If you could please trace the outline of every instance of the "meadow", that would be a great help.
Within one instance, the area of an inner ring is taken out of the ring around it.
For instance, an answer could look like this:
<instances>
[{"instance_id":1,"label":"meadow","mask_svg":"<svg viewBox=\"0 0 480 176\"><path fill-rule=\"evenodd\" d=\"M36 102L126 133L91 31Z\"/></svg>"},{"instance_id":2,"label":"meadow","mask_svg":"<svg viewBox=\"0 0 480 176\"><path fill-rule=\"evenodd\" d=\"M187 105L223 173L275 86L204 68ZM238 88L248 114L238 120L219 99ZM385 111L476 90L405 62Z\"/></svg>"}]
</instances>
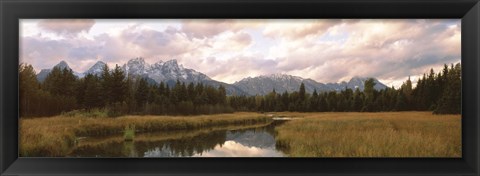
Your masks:
<instances>
[{"instance_id":1,"label":"meadow","mask_svg":"<svg viewBox=\"0 0 480 176\"><path fill-rule=\"evenodd\" d=\"M292 157L461 157L462 154L461 115L434 115L430 112L393 112L371 113L307 113L303 114L304 119L298 120L293 120L275 129L278 134L276 138L278 147L288 155Z\"/></svg>"},{"instance_id":2,"label":"meadow","mask_svg":"<svg viewBox=\"0 0 480 176\"><path fill-rule=\"evenodd\" d=\"M148 143L170 139L189 138L193 139L199 134L212 133L219 130L238 129L264 126L273 122L272 117L293 117L293 119L275 127L275 147L289 157L462 157L461 115L434 115L430 112L382 112L370 113L348 112L329 112L315 113L287 112L265 113L238 112L229 114L185 116L125 116L114 118L99 116L88 116L75 114L65 114L53 117L37 118L20 118L20 156L24 157L51 156L66 157L76 147L80 147L81 151L86 151L99 148L103 150L107 144L114 142L120 144L124 141L125 127L134 127L136 134L132 137L136 143ZM200 143L191 145L203 145L199 139ZM105 136L105 140L102 140L101 136ZM82 140L85 136L88 140Z\"/></svg>"}]
</instances>

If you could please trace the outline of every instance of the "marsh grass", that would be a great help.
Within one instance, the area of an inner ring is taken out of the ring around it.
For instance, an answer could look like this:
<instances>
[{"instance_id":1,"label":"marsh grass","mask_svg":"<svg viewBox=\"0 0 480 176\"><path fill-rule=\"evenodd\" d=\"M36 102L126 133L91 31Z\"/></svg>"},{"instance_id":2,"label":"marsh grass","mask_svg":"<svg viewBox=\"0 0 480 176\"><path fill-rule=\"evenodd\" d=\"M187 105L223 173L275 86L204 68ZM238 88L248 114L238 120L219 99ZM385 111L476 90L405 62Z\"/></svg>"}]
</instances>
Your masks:
<instances>
[{"instance_id":1,"label":"marsh grass","mask_svg":"<svg viewBox=\"0 0 480 176\"><path fill-rule=\"evenodd\" d=\"M460 115L434 115L430 112L387 112L383 113L310 113L304 114L305 118L300 120L292 120L277 128L277 147L285 151L289 156L298 157L461 157L462 152L461 131L461 119Z\"/></svg>"},{"instance_id":2,"label":"marsh grass","mask_svg":"<svg viewBox=\"0 0 480 176\"><path fill-rule=\"evenodd\" d=\"M281 112L274 115L278 116L295 117L295 119L276 127L276 133L277 147L288 155L295 157L461 157L462 152L461 129L461 115L434 115L430 112L392 112L370 113L309 113ZM113 118L97 117L93 118L80 115L49 117L51 118L20 119L19 144L20 156L25 157L32 156L36 157L45 156L67 156L75 146L83 149L96 148L107 145L106 141L122 143L125 139L125 127L130 125L135 126L134 138L136 142L140 141L149 142L207 133L217 130L236 128L241 128L254 125L263 125L271 122L271 118L263 114L253 113L235 113L229 114L190 116L128 116ZM110 140L89 141L89 139L78 141L79 137L96 136L110 136L116 137L106 137ZM177 133L183 129L186 133Z\"/></svg>"},{"instance_id":3,"label":"marsh grass","mask_svg":"<svg viewBox=\"0 0 480 176\"><path fill-rule=\"evenodd\" d=\"M258 113L233 113L231 114L203 115L195 116L126 116L115 118L107 118L101 117L93 118L81 116L61 116L41 118L20 118L19 131L20 138L19 147L20 156L25 157L38 157L47 156L51 157L60 156L65 156L76 142L78 137L123 134L126 126L131 125L135 126L135 131L140 132L148 132L197 129L216 126L241 125L247 125L267 122L272 120L270 118Z\"/></svg>"}]
</instances>

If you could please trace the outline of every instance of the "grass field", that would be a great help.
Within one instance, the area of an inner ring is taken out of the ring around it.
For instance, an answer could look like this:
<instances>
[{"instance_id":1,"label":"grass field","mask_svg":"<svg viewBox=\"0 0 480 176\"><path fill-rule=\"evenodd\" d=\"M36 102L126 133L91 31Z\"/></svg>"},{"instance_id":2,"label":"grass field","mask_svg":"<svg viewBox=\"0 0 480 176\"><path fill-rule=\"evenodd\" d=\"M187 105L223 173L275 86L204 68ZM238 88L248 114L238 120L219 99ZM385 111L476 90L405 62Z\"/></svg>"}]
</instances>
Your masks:
<instances>
[{"instance_id":1,"label":"grass field","mask_svg":"<svg viewBox=\"0 0 480 176\"><path fill-rule=\"evenodd\" d=\"M387 112L383 113L316 113L292 114L296 116L302 115L303 119L290 121L276 128L277 136L277 147L281 148L287 155L295 157L461 157L462 152L461 148L462 144L461 139L461 115L434 115L430 112Z\"/></svg>"},{"instance_id":2,"label":"grass field","mask_svg":"<svg viewBox=\"0 0 480 176\"><path fill-rule=\"evenodd\" d=\"M277 148L289 156L294 157L461 157L461 115L434 115L430 112L397 112L363 113L346 112L308 113L283 112L281 113L272 113L274 117L283 116L296 118L275 127ZM99 117L95 118L80 116L60 116L44 118L20 119L20 141L19 146L20 156L25 157L32 156L36 157L47 156L67 156L76 142L78 147L91 148L100 148L110 141L116 141L120 144L124 139L124 131L126 126L133 125L137 133L134 137L136 141L154 141L189 136L194 136L198 133L208 133L212 131L265 125L271 122L271 117L265 114L241 112L230 114L191 116L127 116L115 118ZM78 137L95 136L108 136L115 135L106 140L77 143ZM149 132L161 132L161 135L150 136ZM193 130L197 131L177 132L184 130Z\"/></svg>"},{"instance_id":3,"label":"grass field","mask_svg":"<svg viewBox=\"0 0 480 176\"><path fill-rule=\"evenodd\" d=\"M134 125L137 132L154 132L161 131L184 130L198 129L217 126L242 125L249 125L269 122L271 119L259 113L234 113L232 114L204 115L194 116L127 116L115 118L108 118L104 117L100 118L74 117L60 116L44 118L20 119L20 127L19 132L20 138L19 148L21 157L36 156L65 156L75 142L77 137L90 136L97 136L117 134L123 134L124 130L127 125Z\"/></svg>"}]
</instances>

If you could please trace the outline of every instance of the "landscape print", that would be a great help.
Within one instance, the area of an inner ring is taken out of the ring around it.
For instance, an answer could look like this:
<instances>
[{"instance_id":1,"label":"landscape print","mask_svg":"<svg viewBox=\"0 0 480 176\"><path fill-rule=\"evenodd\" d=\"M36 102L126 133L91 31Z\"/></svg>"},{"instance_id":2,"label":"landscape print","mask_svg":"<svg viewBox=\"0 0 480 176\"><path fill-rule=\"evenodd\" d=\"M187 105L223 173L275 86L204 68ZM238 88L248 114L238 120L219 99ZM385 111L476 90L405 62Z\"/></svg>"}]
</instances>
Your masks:
<instances>
[{"instance_id":1,"label":"landscape print","mask_svg":"<svg viewBox=\"0 0 480 176\"><path fill-rule=\"evenodd\" d=\"M21 19L20 24L19 92L19 157L26 157L230 157L313 157L317 158L424 157L458 158L462 156L461 113L461 20L455 19L107 19Z\"/></svg>"}]
</instances>

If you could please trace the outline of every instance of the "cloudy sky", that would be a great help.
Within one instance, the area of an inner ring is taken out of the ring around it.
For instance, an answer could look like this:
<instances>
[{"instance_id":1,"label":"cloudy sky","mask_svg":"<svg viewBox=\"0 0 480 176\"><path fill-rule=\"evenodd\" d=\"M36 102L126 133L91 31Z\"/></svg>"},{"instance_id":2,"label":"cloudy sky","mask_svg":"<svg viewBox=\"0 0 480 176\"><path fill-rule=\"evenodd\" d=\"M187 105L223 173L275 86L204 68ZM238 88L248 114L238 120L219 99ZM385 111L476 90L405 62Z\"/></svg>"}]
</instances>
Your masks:
<instances>
[{"instance_id":1,"label":"cloudy sky","mask_svg":"<svg viewBox=\"0 0 480 176\"><path fill-rule=\"evenodd\" d=\"M150 64L160 61L175 59L186 68L191 68L206 74L216 80L232 83L246 77L252 77L260 75L280 73L314 79L319 82L333 82L348 81L352 76L375 77L389 86L393 85L397 87L410 76L414 82L418 77L432 68L439 71L445 63L460 63L461 49L461 21L457 19L437 19L403 20L399 19L339 20L312 19L300 20L296 19L256 20L222 20L218 19L208 20L165 19L153 20L117 20L107 19L93 20L69 19L40 20L22 19L20 23L20 62L32 64L37 72L44 68L50 68L62 60L66 61L72 69L78 72L84 72L96 62L100 60L112 66L125 63L132 58L142 57Z\"/></svg>"}]
</instances>

